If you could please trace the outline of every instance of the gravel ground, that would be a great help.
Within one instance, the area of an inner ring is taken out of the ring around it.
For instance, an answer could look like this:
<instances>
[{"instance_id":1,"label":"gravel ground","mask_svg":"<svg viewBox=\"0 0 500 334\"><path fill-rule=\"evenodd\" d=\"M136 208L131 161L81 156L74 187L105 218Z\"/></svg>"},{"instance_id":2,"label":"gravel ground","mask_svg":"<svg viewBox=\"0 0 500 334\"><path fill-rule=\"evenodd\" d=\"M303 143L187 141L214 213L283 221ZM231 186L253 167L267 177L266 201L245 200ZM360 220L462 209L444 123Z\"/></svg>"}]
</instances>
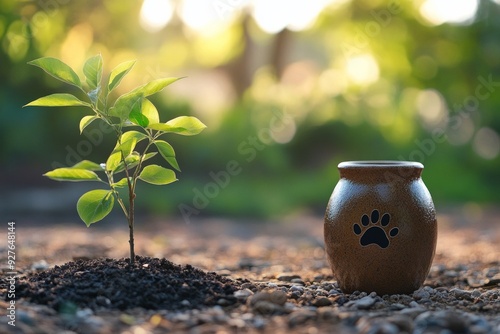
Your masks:
<instances>
[{"instance_id":1,"label":"gravel ground","mask_svg":"<svg viewBox=\"0 0 500 334\"><path fill-rule=\"evenodd\" d=\"M157 333L330 333L500 333L500 211L485 210L472 205L442 213L438 218L440 228L437 251L431 271L423 287L410 295L391 295L379 296L374 293L358 292L347 295L340 291L327 265L323 248L322 217L314 216L289 217L275 222L234 221L218 219L199 220L187 225L179 221L164 222L151 220L147 228L137 225L136 252L142 256L168 260L190 270L189 264L203 271L195 271L199 280L205 277L227 282L232 287L207 305L201 302L191 308L185 301L183 307L174 307L183 301L171 299L170 304L154 309L132 305L123 309L107 307L105 303L83 304L64 308L30 302L25 297L16 301L16 327L8 326L5 275L0 283L0 333L130 333L134 334ZM36 273L40 275L59 268L70 261L81 264L106 257L117 259L126 257L128 249L126 226L100 223L88 229L82 224L68 224L36 225L18 220L16 227L16 264L18 285L25 275ZM0 267L4 273L8 272L6 246L1 246ZM148 285L135 287L147 294Z\"/></svg>"}]
</instances>

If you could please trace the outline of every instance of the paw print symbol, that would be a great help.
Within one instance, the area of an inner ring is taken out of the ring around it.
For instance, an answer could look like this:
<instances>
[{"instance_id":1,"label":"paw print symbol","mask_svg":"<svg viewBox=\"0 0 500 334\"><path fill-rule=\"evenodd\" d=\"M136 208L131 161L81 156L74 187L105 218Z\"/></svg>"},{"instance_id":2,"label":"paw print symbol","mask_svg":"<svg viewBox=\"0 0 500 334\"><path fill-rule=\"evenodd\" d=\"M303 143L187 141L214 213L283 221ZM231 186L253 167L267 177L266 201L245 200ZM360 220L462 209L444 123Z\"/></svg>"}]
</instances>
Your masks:
<instances>
[{"instance_id":1,"label":"paw print symbol","mask_svg":"<svg viewBox=\"0 0 500 334\"><path fill-rule=\"evenodd\" d=\"M366 213L361 218L361 225L356 223L353 226L354 233L357 235L361 235L360 240L360 244L363 246L367 246L371 244L375 244L382 248L386 248L390 245L389 237L392 238L398 235L399 231L397 227L391 228L387 234L386 227L389 225L391 217L389 213L385 213L380 219L380 213L376 209L372 211L370 218Z\"/></svg>"}]
</instances>

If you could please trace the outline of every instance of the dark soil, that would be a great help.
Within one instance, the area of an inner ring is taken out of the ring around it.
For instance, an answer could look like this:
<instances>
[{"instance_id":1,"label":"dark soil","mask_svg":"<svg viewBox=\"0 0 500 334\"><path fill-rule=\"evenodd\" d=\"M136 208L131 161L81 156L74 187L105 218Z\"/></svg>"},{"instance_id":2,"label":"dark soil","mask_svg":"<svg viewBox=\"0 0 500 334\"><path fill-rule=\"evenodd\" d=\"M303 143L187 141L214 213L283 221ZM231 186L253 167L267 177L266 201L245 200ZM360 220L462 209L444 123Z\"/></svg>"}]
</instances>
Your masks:
<instances>
[{"instance_id":1,"label":"dark soil","mask_svg":"<svg viewBox=\"0 0 500 334\"><path fill-rule=\"evenodd\" d=\"M79 225L16 224L15 327L11 323L11 303L5 301L10 288L8 276L12 270L8 265L7 250L0 245L0 333L27 334L77 333L94 334L123 333L272 333L276 334L329 333L409 333L413 334L442 333L500 334L500 217L499 209L484 209L472 205L440 214L438 241L434 262L423 286L412 294L380 295L370 291L345 294L339 288L324 254L322 216L299 216L278 221L263 222L204 219L188 224L178 221L152 221L137 231L136 252L150 257L137 257L137 265L130 267L126 258L118 261L129 253L127 228L101 225L89 229Z\"/></svg>"},{"instance_id":2,"label":"dark soil","mask_svg":"<svg viewBox=\"0 0 500 334\"><path fill-rule=\"evenodd\" d=\"M17 298L25 298L32 302L39 304L45 304L61 312L67 312L77 308L89 308L95 311L103 308L124 310L138 307L153 310L163 309L170 310L184 310L219 304L231 305L238 302L232 293L239 289L236 281L220 276L213 272L205 272L190 265L181 266L164 259L137 256L135 265L130 265L128 259L102 259L80 260L67 263L39 273L33 273L20 278L17 283Z\"/></svg>"}]
</instances>

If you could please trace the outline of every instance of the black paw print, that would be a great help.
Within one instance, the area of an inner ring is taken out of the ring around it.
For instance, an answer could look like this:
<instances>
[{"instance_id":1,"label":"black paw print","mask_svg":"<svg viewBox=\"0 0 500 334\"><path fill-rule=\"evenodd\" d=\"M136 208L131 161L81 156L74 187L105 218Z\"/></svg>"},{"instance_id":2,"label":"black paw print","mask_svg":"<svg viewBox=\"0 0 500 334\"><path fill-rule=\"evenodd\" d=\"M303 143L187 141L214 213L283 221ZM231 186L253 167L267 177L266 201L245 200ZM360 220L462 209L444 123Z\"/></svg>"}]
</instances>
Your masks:
<instances>
[{"instance_id":1,"label":"black paw print","mask_svg":"<svg viewBox=\"0 0 500 334\"><path fill-rule=\"evenodd\" d=\"M357 235L361 235L360 242L361 246L367 246L371 244L375 244L383 248L387 248L390 243L388 235L389 234L390 238L397 236L399 232L399 228L395 227L391 229L387 235L387 233L384 228L390 223L391 217L389 213L385 213L381 218L379 211L375 209L372 212L370 217L365 213L361 218L361 226L356 223L353 225L354 233ZM371 225L369 228L370 222L371 220ZM379 223L379 217L380 219L380 225Z\"/></svg>"}]
</instances>

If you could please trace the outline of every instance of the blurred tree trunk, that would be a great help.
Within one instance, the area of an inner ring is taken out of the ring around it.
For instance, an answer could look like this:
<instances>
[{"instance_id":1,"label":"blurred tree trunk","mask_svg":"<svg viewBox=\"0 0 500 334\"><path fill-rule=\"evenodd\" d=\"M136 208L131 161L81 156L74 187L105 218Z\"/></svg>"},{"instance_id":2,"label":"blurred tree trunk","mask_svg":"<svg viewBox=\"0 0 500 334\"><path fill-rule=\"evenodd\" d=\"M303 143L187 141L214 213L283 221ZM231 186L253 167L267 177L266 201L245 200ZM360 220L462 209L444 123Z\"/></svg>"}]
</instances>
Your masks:
<instances>
[{"instance_id":1,"label":"blurred tree trunk","mask_svg":"<svg viewBox=\"0 0 500 334\"><path fill-rule=\"evenodd\" d=\"M272 45L271 46L270 64L272 69L278 80L280 80L282 76L287 63L287 52L289 49L292 34L291 31L285 28L277 34L276 34Z\"/></svg>"},{"instance_id":2,"label":"blurred tree trunk","mask_svg":"<svg viewBox=\"0 0 500 334\"><path fill-rule=\"evenodd\" d=\"M250 18L248 14L243 17L241 24L243 32L243 50L239 56L228 64L222 66L221 68L226 71L238 98L241 98L246 89L251 85L254 72L252 69L252 56L255 46L249 32L249 27L248 27Z\"/></svg>"},{"instance_id":3,"label":"blurred tree trunk","mask_svg":"<svg viewBox=\"0 0 500 334\"><path fill-rule=\"evenodd\" d=\"M255 71L261 66L266 64L256 64L256 52L260 52L258 51L249 31L250 16L246 14L241 23L243 32L243 49L240 55L235 59L229 63L219 67L226 72L230 80L238 98L241 98L244 93L251 85ZM269 57L263 59L265 59L278 80L281 78L287 63L287 52L289 49L292 34L290 30L285 29L275 35L269 47Z\"/></svg>"}]
</instances>

